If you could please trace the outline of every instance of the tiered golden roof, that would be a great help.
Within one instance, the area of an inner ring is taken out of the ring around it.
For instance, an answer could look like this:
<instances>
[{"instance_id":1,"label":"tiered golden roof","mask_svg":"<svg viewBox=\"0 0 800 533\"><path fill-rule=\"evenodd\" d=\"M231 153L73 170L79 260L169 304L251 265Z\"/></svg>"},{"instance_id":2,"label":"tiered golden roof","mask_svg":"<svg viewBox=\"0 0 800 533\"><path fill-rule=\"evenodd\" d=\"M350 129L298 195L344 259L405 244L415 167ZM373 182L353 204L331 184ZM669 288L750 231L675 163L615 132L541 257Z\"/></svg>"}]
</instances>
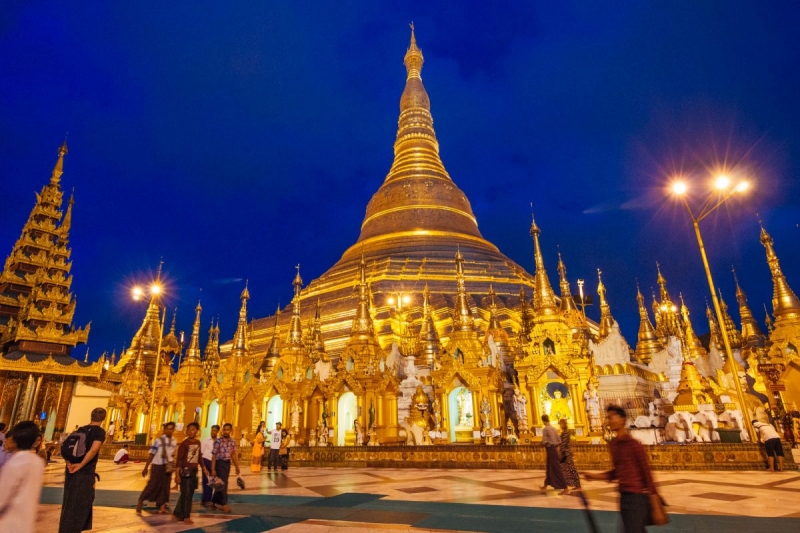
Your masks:
<instances>
[{"instance_id":1,"label":"tiered golden roof","mask_svg":"<svg viewBox=\"0 0 800 533\"><path fill-rule=\"evenodd\" d=\"M610 310L610 306L606 298L606 289L602 281L602 273L600 269L598 269L598 286L597 291L600 302L600 310L601 314L600 319L598 335L598 340L601 340L608 336L615 322Z\"/></svg>"},{"instance_id":2,"label":"tiered golden roof","mask_svg":"<svg viewBox=\"0 0 800 533\"><path fill-rule=\"evenodd\" d=\"M664 349L663 345L660 341L651 322L646 308L644 302L644 298L637 285L637 299L640 317L640 324L635 352L635 356L641 363L646 364L650 363L654 354Z\"/></svg>"},{"instance_id":3,"label":"tiered golden roof","mask_svg":"<svg viewBox=\"0 0 800 533\"><path fill-rule=\"evenodd\" d=\"M65 214L61 210L64 195L60 187L64 158L68 151L66 141L59 147L58 158L49 181L36 196L36 202L22 231L6 261L0 277L0 352L20 351L24 353L52 354L56 356L69 355L71 348L88 340L89 326L77 330L72 324L75 308L75 300L70 290L72 284L69 237L74 199L71 195Z\"/></svg>"}]
</instances>

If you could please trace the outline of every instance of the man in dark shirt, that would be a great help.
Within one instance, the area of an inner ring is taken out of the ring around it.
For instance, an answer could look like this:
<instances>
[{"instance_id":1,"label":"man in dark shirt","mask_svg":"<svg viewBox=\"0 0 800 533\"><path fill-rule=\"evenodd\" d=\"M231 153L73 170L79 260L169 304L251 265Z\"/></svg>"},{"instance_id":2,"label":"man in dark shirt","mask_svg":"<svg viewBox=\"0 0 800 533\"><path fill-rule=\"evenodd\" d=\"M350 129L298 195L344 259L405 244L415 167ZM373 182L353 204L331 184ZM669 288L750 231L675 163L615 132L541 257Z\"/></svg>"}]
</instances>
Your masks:
<instances>
[{"instance_id":1,"label":"man in dark shirt","mask_svg":"<svg viewBox=\"0 0 800 533\"><path fill-rule=\"evenodd\" d=\"M85 433L86 452L80 463L74 464L67 462L62 506L58 533L78 533L82 531L92 529L92 508L95 496L95 470L99 455L100 447L105 440L106 436L102 425L106 417L106 409L98 407L91 412L91 423L79 429Z\"/></svg>"},{"instance_id":2,"label":"man in dark shirt","mask_svg":"<svg viewBox=\"0 0 800 533\"><path fill-rule=\"evenodd\" d=\"M602 473L586 473L585 478L595 480L618 481L620 496L620 508L624 533L646 533L646 526L650 517L650 504L649 495L657 493L644 447L630 435L626 427L626 413L620 406L610 405L607 409L607 420L611 430L617 433L617 437L609 442L613 470Z\"/></svg>"},{"instance_id":3,"label":"man in dark shirt","mask_svg":"<svg viewBox=\"0 0 800 533\"><path fill-rule=\"evenodd\" d=\"M175 482L180 488L180 495L173 514L173 520L182 521L186 524L194 524L190 517L194 492L197 488L197 477L198 467L201 457L201 442L195 438L200 428L198 422L190 422L186 428L186 439L178 446L175 471Z\"/></svg>"}]
</instances>

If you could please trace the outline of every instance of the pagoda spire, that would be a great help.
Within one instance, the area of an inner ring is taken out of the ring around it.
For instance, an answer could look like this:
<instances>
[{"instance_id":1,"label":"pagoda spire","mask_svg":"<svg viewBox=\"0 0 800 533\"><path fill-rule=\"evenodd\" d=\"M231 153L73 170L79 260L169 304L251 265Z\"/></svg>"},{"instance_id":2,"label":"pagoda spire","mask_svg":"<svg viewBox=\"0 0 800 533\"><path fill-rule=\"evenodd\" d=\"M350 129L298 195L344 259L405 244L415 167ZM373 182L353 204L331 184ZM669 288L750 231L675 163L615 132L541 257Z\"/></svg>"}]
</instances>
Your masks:
<instances>
[{"instance_id":1,"label":"pagoda spire","mask_svg":"<svg viewBox=\"0 0 800 533\"><path fill-rule=\"evenodd\" d=\"M195 309L196 315L188 347L186 353L186 357L181 365L194 364L199 364L201 356L200 345L201 312L202 308L199 300Z\"/></svg>"},{"instance_id":2,"label":"pagoda spire","mask_svg":"<svg viewBox=\"0 0 800 533\"><path fill-rule=\"evenodd\" d=\"M75 328L72 322L77 301L71 292L71 251L68 244L71 219L72 199L68 206L66 216L61 210L63 202L63 193L60 186L60 179L63 172L63 159L67 152L66 143L60 147L58 158L50 180L36 195L36 201L18 239L7 258L0 276L0 297L6 296L0 308L0 354L14 347L21 352L45 355L56 354L68 354L72 348L88 340L89 327Z\"/></svg>"},{"instance_id":3,"label":"pagoda spire","mask_svg":"<svg viewBox=\"0 0 800 533\"><path fill-rule=\"evenodd\" d=\"M301 314L301 308L300 295L303 281L300 275L300 264L296 265L296 275L293 281L294 294L292 301L292 316L290 320L290 325L287 340L287 348L304 348Z\"/></svg>"},{"instance_id":4,"label":"pagoda spire","mask_svg":"<svg viewBox=\"0 0 800 533\"><path fill-rule=\"evenodd\" d=\"M465 280L463 267L464 257L458 247L455 258L456 268L457 294L454 309L453 326L454 330L469 331L474 331L474 318L468 302L468 296L465 286Z\"/></svg>"},{"instance_id":5,"label":"pagoda spire","mask_svg":"<svg viewBox=\"0 0 800 533\"><path fill-rule=\"evenodd\" d=\"M664 349L664 348L655 332L644 303L644 298L637 284L637 299L640 317L640 326L638 334L638 341L636 346L635 355L639 361L645 364L649 364L654 354Z\"/></svg>"},{"instance_id":6,"label":"pagoda spire","mask_svg":"<svg viewBox=\"0 0 800 533\"><path fill-rule=\"evenodd\" d=\"M208 339L203 358L203 365L206 375L210 378L216 376L216 372L220 365L219 344L219 325L215 327L213 318L212 318L209 330Z\"/></svg>"},{"instance_id":7,"label":"pagoda spire","mask_svg":"<svg viewBox=\"0 0 800 533\"><path fill-rule=\"evenodd\" d=\"M430 301L430 291L426 282L423 291L423 317L419 335L419 341L420 351L427 365L433 365L434 361L438 356L441 351L441 344L433 317L433 310Z\"/></svg>"},{"instance_id":8,"label":"pagoda spire","mask_svg":"<svg viewBox=\"0 0 800 533\"><path fill-rule=\"evenodd\" d=\"M316 304L311 341L311 349L317 358L321 357L325 352L325 345L322 338L321 325L321 302L318 297Z\"/></svg>"},{"instance_id":9,"label":"pagoda spire","mask_svg":"<svg viewBox=\"0 0 800 533\"><path fill-rule=\"evenodd\" d=\"M763 344L765 337L752 313L748 305L746 296L739 283L735 269L732 268L732 271L736 287L736 297L739 307L740 320L742 329L741 332L742 340L745 345Z\"/></svg>"},{"instance_id":10,"label":"pagoda spire","mask_svg":"<svg viewBox=\"0 0 800 533\"><path fill-rule=\"evenodd\" d=\"M728 311L728 307L723 298L721 290L718 291L718 295L721 313L724 321L724 326L727 334L731 349L738 349L742 347L742 337Z\"/></svg>"},{"instance_id":11,"label":"pagoda spire","mask_svg":"<svg viewBox=\"0 0 800 533\"><path fill-rule=\"evenodd\" d=\"M394 234L418 230L422 228L482 238L469 202L463 192L455 185L443 164L439 154L439 145L433 126L430 100L422 82L421 75L424 59L422 52L417 44L415 33L412 24L410 43L404 58L407 76L404 90L400 99L400 110L396 140L394 144L394 160L383 184L370 201L362 225L359 242L380 235Z\"/></svg>"},{"instance_id":12,"label":"pagoda spire","mask_svg":"<svg viewBox=\"0 0 800 533\"><path fill-rule=\"evenodd\" d=\"M544 267L543 257L540 246L539 238L541 231L532 216L532 224L530 229L530 233L533 239L535 264L536 268L534 276L534 291L533 295L534 305L534 310L537 315L543 314L548 315L554 314L557 309L555 295Z\"/></svg>"},{"instance_id":13,"label":"pagoda spire","mask_svg":"<svg viewBox=\"0 0 800 533\"><path fill-rule=\"evenodd\" d=\"M707 301L706 302L706 315L709 325L710 345L714 346L719 350L721 350L723 345L721 337L721 333L715 316Z\"/></svg>"},{"instance_id":14,"label":"pagoda spire","mask_svg":"<svg viewBox=\"0 0 800 533\"><path fill-rule=\"evenodd\" d=\"M692 361L696 360L699 357L707 355L707 352L695 332L691 323L689 310L684 301L682 294L680 292L679 297L681 304L681 312L684 329L684 341L688 350L688 354Z\"/></svg>"},{"instance_id":15,"label":"pagoda spire","mask_svg":"<svg viewBox=\"0 0 800 533\"><path fill-rule=\"evenodd\" d=\"M62 144L59 148L58 153L58 158L51 175L50 184L58 186L60 183L60 179L63 174L63 163L64 157L68 152L67 142L66 137Z\"/></svg>"},{"instance_id":16,"label":"pagoda spire","mask_svg":"<svg viewBox=\"0 0 800 533\"><path fill-rule=\"evenodd\" d=\"M789 285L781 269L778 257L774 249L774 241L762 225L761 228L760 240L766 251L767 260L771 273L773 284L773 314L776 320L776 324L784 318L789 317L795 318L800 316L800 301Z\"/></svg>"},{"instance_id":17,"label":"pagoda spire","mask_svg":"<svg viewBox=\"0 0 800 533\"><path fill-rule=\"evenodd\" d=\"M611 314L610 307L606 298L606 289L602 281L602 272L598 267L598 286L597 290L599 297L600 313L601 311L599 327L598 340L600 340L607 337L614 325L615 321Z\"/></svg>"},{"instance_id":18,"label":"pagoda spire","mask_svg":"<svg viewBox=\"0 0 800 533\"><path fill-rule=\"evenodd\" d=\"M231 355L235 357L243 357L249 355L249 344L247 322L247 301L251 298L247 282L240 296L241 304L237 326L232 343Z\"/></svg>"},{"instance_id":19,"label":"pagoda spire","mask_svg":"<svg viewBox=\"0 0 800 533\"><path fill-rule=\"evenodd\" d=\"M359 300L355 317L352 324L351 331L351 335L363 335L374 336L374 327L371 315L371 311L369 295L369 288L366 276L366 263L364 255L362 253L358 268Z\"/></svg>"},{"instance_id":20,"label":"pagoda spire","mask_svg":"<svg viewBox=\"0 0 800 533\"><path fill-rule=\"evenodd\" d=\"M560 307L561 311L565 313L574 311L577 312L577 308L571 294L570 282L567 277L567 271L560 252L559 250L558 255L558 264L557 269L559 274L561 303Z\"/></svg>"}]
</instances>

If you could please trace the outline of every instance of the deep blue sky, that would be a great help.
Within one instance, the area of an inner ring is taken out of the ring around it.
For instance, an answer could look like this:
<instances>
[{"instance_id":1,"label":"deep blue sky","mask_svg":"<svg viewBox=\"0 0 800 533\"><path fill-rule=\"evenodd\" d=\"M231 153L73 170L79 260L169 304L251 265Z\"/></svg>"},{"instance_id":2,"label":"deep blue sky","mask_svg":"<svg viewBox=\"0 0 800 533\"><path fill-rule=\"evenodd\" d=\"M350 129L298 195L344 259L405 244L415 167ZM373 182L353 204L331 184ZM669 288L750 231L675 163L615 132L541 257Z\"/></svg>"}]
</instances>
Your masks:
<instances>
[{"instance_id":1,"label":"deep blue sky","mask_svg":"<svg viewBox=\"0 0 800 533\"><path fill-rule=\"evenodd\" d=\"M730 265L735 265L758 319L771 297L771 284L756 217L759 212L773 236L789 282L800 291L800 214L797 178L800 167L800 71L798 67L800 10L793 2L615 2L516 2L514 7L465 2L170 2L151 5L107 2L30 2L6 4L0 26L0 249L7 255L54 163L58 146L68 131L70 148L62 183L76 192L72 240L78 325L92 320L91 355L128 343L144 312L128 298L130 284L152 274L163 255L171 305L179 306L178 327L189 332L201 287L206 331L211 315L220 315L223 338L233 335L243 280L250 279L250 316L266 316L291 299L294 265L299 262L306 282L321 274L357 239L366 204L389 170L405 71L402 63L413 19L425 58L424 77L446 168L471 201L483 235L532 272L529 202L533 203L552 280L559 244L572 278L584 277L595 287L595 268L602 267L612 310L633 345L638 325L635 278L647 293L655 283L655 261L660 261L674 298L683 291L699 332L708 331L703 312L707 288L687 215L663 194L667 177L680 170L704 188L711 168L726 161L733 174L755 179L755 193L708 218L703 227L715 276L730 304L734 303Z\"/></svg>"}]
</instances>

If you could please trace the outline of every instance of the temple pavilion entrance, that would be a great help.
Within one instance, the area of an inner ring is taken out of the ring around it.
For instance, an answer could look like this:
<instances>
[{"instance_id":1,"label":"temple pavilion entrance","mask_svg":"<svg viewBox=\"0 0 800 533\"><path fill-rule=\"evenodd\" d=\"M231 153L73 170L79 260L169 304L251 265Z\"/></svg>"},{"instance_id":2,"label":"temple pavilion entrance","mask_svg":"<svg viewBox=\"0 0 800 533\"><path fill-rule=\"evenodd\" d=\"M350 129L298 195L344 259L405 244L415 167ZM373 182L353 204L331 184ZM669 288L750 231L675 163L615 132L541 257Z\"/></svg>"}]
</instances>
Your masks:
<instances>
[{"instance_id":1,"label":"temple pavilion entrance","mask_svg":"<svg viewBox=\"0 0 800 533\"><path fill-rule=\"evenodd\" d=\"M354 422L358 415L357 399L354 393L349 391L344 393L339 397L337 409L337 446L354 445L355 441Z\"/></svg>"}]
</instances>

